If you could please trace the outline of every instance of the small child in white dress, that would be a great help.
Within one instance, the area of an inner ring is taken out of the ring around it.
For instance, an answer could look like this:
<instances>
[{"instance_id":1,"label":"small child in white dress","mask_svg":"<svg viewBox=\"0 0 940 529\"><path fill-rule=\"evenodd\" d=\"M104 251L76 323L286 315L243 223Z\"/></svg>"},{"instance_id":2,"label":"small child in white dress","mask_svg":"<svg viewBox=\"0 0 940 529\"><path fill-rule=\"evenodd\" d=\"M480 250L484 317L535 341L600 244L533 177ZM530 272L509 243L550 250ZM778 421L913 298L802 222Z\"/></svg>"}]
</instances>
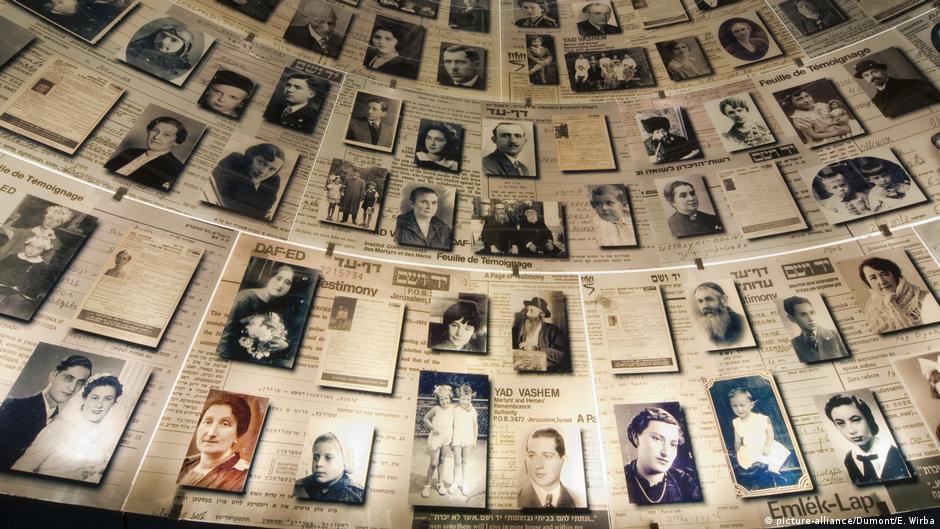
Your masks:
<instances>
[{"instance_id":1,"label":"small child in white dress","mask_svg":"<svg viewBox=\"0 0 940 529\"><path fill-rule=\"evenodd\" d=\"M451 450L454 431L454 420L453 391L450 385L445 384L435 386L433 393L438 402L425 414L423 421L430 430L428 438L428 446L430 457L427 473L427 481L420 495L425 498L429 497L433 478L437 475L437 490L440 495L446 495L448 491L445 486L443 476L440 475L447 455Z\"/></svg>"},{"instance_id":2,"label":"small child in white dress","mask_svg":"<svg viewBox=\"0 0 940 529\"><path fill-rule=\"evenodd\" d=\"M469 496L469 490L466 467L467 460L471 451L476 444L478 433L478 413L471 402L476 394L468 384L461 384L457 392L459 405L454 409L453 426L453 438L452 442L454 457L454 470L455 478L449 492L454 493L459 487L463 495Z\"/></svg>"},{"instance_id":3,"label":"small child in white dress","mask_svg":"<svg viewBox=\"0 0 940 529\"><path fill-rule=\"evenodd\" d=\"M740 468L753 473L754 488L766 488L773 485L775 478L767 473L777 474L789 454L789 450L775 440L773 426L769 417L760 413L752 412L755 402L749 389L745 387L738 387L731 390L728 395L731 407L736 417L732 422L734 434L735 455Z\"/></svg>"}]
</instances>

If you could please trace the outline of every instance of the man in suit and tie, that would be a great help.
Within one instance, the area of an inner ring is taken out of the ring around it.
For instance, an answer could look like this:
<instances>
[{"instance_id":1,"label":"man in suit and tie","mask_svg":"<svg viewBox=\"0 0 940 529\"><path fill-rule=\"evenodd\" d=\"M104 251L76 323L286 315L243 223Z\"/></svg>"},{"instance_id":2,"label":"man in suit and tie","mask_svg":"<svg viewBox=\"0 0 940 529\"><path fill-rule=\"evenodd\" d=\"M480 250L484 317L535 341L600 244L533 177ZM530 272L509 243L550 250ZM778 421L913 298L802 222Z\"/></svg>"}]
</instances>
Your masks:
<instances>
[{"instance_id":1,"label":"man in suit and tie","mask_svg":"<svg viewBox=\"0 0 940 529\"><path fill-rule=\"evenodd\" d=\"M847 357L849 354L839 334L834 330L818 327L815 310L811 302L806 298L798 296L790 296L783 301L783 307L788 319L800 328L801 333L792 339L791 343L801 362L808 363Z\"/></svg>"},{"instance_id":2,"label":"man in suit and tie","mask_svg":"<svg viewBox=\"0 0 940 529\"><path fill-rule=\"evenodd\" d=\"M451 45L442 49L442 54L438 80L443 85L482 90L486 88L486 81L484 75L482 49L464 45Z\"/></svg>"},{"instance_id":3,"label":"man in suit and tie","mask_svg":"<svg viewBox=\"0 0 940 529\"><path fill-rule=\"evenodd\" d=\"M526 131L521 124L509 122L501 122L494 127L491 138L497 149L483 158L483 167L485 174L499 176L533 176L528 167L517 158L527 143Z\"/></svg>"},{"instance_id":4,"label":"man in suit and tie","mask_svg":"<svg viewBox=\"0 0 940 529\"><path fill-rule=\"evenodd\" d=\"M317 93L314 79L309 74L295 73L288 76L284 84L281 98L273 98L269 104L264 114L265 120L289 128L308 133L313 133L320 110L320 103L316 97Z\"/></svg>"},{"instance_id":5,"label":"man in suit and tie","mask_svg":"<svg viewBox=\"0 0 940 529\"><path fill-rule=\"evenodd\" d=\"M567 460L564 437L553 427L541 427L532 431L526 441L524 457L525 470L529 479L520 489L517 498L519 509L537 508L586 508L586 502L561 483L561 472Z\"/></svg>"},{"instance_id":6,"label":"man in suit and tie","mask_svg":"<svg viewBox=\"0 0 940 529\"><path fill-rule=\"evenodd\" d=\"M299 7L290 25L284 35L284 39L291 44L335 58L339 55L345 36L336 32L337 18L335 9L321 0L308 0Z\"/></svg>"},{"instance_id":7,"label":"man in suit and tie","mask_svg":"<svg viewBox=\"0 0 940 529\"><path fill-rule=\"evenodd\" d=\"M388 102L383 99L372 97L366 101L366 115L351 118L347 132L346 139L353 142L374 145L387 151L391 150L393 142L393 126L385 122L389 107Z\"/></svg>"},{"instance_id":8,"label":"man in suit and tie","mask_svg":"<svg viewBox=\"0 0 940 529\"><path fill-rule=\"evenodd\" d=\"M581 36L600 36L621 33L621 27L614 25L608 23L613 13L612 9L609 5L599 2L591 2L583 7L582 12L586 17L586 19L577 23L577 28Z\"/></svg>"},{"instance_id":9,"label":"man in suit and tie","mask_svg":"<svg viewBox=\"0 0 940 529\"><path fill-rule=\"evenodd\" d=\"M42 429L57 416L62 406L83 388L92 371L92 362L83 355L70 355L60 361L48 375L48 382L43 390L33 395L21 398L9 397L0 406L0 469L9 469L23 454Z\"/></svg>"}]
</instances>

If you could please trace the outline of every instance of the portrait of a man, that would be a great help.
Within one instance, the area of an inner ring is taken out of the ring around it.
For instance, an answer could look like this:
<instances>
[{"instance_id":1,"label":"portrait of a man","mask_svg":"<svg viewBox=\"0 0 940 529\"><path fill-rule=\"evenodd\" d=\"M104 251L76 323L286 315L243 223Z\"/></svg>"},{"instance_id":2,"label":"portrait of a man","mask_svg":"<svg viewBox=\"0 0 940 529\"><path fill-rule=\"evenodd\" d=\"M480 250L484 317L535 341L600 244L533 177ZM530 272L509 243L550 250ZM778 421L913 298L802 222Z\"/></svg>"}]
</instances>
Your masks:
<instances>
[{"instance_id":1,"label":"portrait of a man","mask_svg":"<svg viewBox=\"0 0 940 529\"><path fill-rule=\"evenodd\" d=\"M573 5L573 9L580 14L580 21L576 24L579 34L583 37L611 35L612 34L620 34L622 31L617 21L616 16L609 1L597 1L584 4L576 3Z\"/></svg>"},{"instance_id":2,"label":"portrait of a man","mask_svg":"<svg viewBox=\"0 0 940 529\"><path fill-rule=\"evenodd\" d=\"M442 85L481 90L486 89L486 50L482 48L444 42L441 46L441 54L439 63L438 82Z\"/></svg>"},{"instance_id":3,"label":"portrait of a man","mask_svg":"<svg viewBox=\"0 0 940 529\"><path fill-rule=\"evenodd\" d=\"M286 67L284 72L273 95L264 112L264 119L269 122L283 127L305 133L312 133L315 129L318 117L326 95L329 89L329 82L323 79L317 78L310 74L300 72Z\"/></svg>"},{"instance_id":4,"label":"portrait of a man","mask_svg":"<svg viewBox=\"0 0 940 529\"><path fill-rule=\"evenodd\" d=\"M848 357L849 353L829 314L823 299L817 291L801 295L793 295L777 300L778 310L785 326L792 336L794 331L798 331L797 335L791 338L791 345L796 353L799 360L804 363L811 363Z\"/></svg>"},{"instance_id":5,"label":"portrait of a man","mask_svg":"<svg viewBox=\"0 0 940 529\"><path fill-rule=\"evenodd\" d=\"M452 28L460 30L477 32L482 33L489 33L489 21L490 15L489 0L453 0L451 3L448 25Z\"/></svg>"},{"instance_id":6,"label":"portrait of a man","mask_svg":"<svg viewBox=\"0 0 940 529\"><path fill-rule=\"evenodd\" d=\"M352 19L352 13L347 10L331 5L322 0L304 0L297 8L292 20L283 36L285 41L300 47L334 58L338 57L342 48L347 29Z\"/></svg>"},{"instance_id":7,"label":"portrait of a man","mask_svg":"<svg viewBox=\"0 0 940 529\"><path fill-rule=\"evenodd\" d=\"M497 122L490 120L484 120L484 131L491 131L490 139L493 150L483 157L483 169L485 174L492 176L527 177L537 177L537 169L535 165L534 144L530 144L530 139L533 139L534 128L532 122L513 122L509 121Z\"/></svg>"},{"instance_id":8,"label":"portrait of a man","mask_svg":"<svg viewBox=\"0 0 940 529\"><path fill-rule=\"evenodd\" d=\"M897 48L889 48L870 56L852 65L853 74L862 90L870 97L871 101L885 117L895 118L940 102L940 91L927 81L923 77Z\"/></svg>"},{"instance_id":9,"label":"portrait of a man","mask_svg":"<svg viewBox=\"0 0 940 529\"><path fill-rule=\"evenodd\" d=\"M588 505L580 490L584 490L583 465L581 450L580 433L576 426L557 425L537 427L526 436L522 456L525 475L522 476L517 497L517 504L520 509L547 509L584 508ZM562 476L572 472L565 472L565 466L578 466L582 470L579 483L563 483Z\"/></svg>"},{"instance_id":10,"label":"portrait of a man","mask_svg":"<svg viewBox=\"0 0 940 529\"><path fill-rule=\"evenodd\" d=\"M690 290L691 294L689 299L698 330L707 351L726 349L738 349L756 346L747 318L743 312L734 282L727 280L723 280L718 282L702 282Z\"/></svg>"},{"instance_id":11,"label":"portrait of a man","mask_svg":"<svg viewBox=\"0 0 940 529\"><path fill-rule=\"evenodd\" d=\"M401 101L391 98L365 92L358 92L355 99L353 110L346 132L345 139L347 143L384 152L392 152L393 146L398 126Z\"/></svg>"},{"instance_id":12,"label":"portrait of a man","mask_svg":"<svg viewBox=\"0 0 940 529\"><path fill-rule=\"evenodd\" d=\"M519 371L571 372L570 347L565 329L565 299L561 292L549 292L543 295L551 299L556 308L555 318L547 300L543 297L537 295L523 301L523 308L515 315L512 330L512 346L514 350L532 353L529 355L522 354L514 357L514 368Z\"/></svg>"},{"instance_id":13,"label":"portrait of a man","mask_svg":"<svg viewBox=\"0 0 940 529\"><path fill-rule=\"evenodd\" d=\"M846 16L840 10L831 0L787 0L778 7L785 13L790 21L800 34L806 36L815 34L839 24L847 20Z\"/></svg>"}]
</instances>

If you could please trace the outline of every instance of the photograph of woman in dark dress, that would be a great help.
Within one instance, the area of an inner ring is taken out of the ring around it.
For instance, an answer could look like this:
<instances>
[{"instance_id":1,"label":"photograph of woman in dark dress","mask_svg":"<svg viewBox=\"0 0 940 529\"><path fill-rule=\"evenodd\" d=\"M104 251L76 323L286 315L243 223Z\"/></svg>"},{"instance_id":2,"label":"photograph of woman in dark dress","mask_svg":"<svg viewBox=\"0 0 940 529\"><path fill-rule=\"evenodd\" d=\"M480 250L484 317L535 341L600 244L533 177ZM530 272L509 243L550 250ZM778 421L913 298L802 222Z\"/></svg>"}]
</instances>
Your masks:
<instances>
[{"instance_id":1,"label":"photograph of woman in dark dress","mask_svg":"<svg viewBox=\"0 0 940 529\"><path fill-rule=\"evenodd\" d=\"M421 119L415 152L415 165L420 168L455 172L459 172L462 149L463 128L459 125L439 122L427 119Z\"/></svg>"},{"instance_id":2,"label":"photograph of woman in dark dress","mask_svg":"<svg viewBox=\"0 0 940 529\"><path fill-rule=\"evenodd\" d=\"M420 56L423 46L425 31L424 27L384 17L377 16L369 41L369 45L363 63L368 69L387 74L409 78L417 80L420 64Z\"/></svg>"},{"instance_id":3,"label":"photograph of woman in dark dress","mask_svg":"<svg viewBox=\"0 0 940 529\"><path fill-rule=\"evenodd\" d=\"M740 60L752 62L767 58L770 47L769 37L764 30L752 21L744 18L732 18L721 24L719 31L719 39L726 52Z\"/></svg>"},{"instance_id":4,"label":"photograph of woman in dark dress","mask_svg":"<svg viewBox=\"0 0 940 529\"><path fill-rule=\"evenodd\" d=\"M183 170L185 162L205 128L204 125L196 137L190 137L190 132L181 120L169 115L160 115L150 120L147 124L144 138L139 138L140 133L135 133L136 126L129 132L115 155L103 165L107 170L130 179L145 186L163 191L169 191ZM187 151L180 147L189 138L189 152L183 152L182 160L173 150ZM141 122L150 112L164 110L151 105L141 116ZM144 139L145 145L139 147L139 139Z\"/></svg>"},{"instance_id":5,"label":"photograph of woman in dark dress","mask_svg":"<svg viewBox=\"0 0 940 529\"><path fill-rule=\"evenodd\" d=\"M285 173L282 180L281 170L285 168L286 154L280 147L269 143L260 143L247 148L244 153L233 152L223 158L212 171L213 185L220 206L230 211L256 218L270 220L273 216L280 197L280 192L283 186L281 181L289 179L290 175Z\"/></svg>"}]
</instances>

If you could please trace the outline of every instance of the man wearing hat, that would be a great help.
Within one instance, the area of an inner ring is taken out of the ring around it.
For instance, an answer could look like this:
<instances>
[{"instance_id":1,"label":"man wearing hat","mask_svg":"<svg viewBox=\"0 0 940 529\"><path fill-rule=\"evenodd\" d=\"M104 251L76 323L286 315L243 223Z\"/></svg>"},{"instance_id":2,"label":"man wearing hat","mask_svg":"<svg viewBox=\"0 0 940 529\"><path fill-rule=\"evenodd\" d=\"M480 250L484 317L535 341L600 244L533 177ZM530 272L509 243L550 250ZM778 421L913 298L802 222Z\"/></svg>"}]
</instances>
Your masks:
<instances>
[{"instance_id":1,"label":"man wearing hat","mask_svg":"<svg viewBox=\"0 0 940 529\"><path fill-rule=\"evenodd\" d=\"M284 84L281 97L272 98L264 114L265 120L289 128L309 133L314 131L320 108L317 97L317 90L313 78L305 74L297 73L288 76Z\"/></svg>"},{"instance_id":2,"label":"man wearing hat","mask_svg":"<svg viewBox=\"0 0 940 529\"><path fill-rule=\"evenodd\" d=\"M560 328L544 320L552 317L546 300L540 297L534 297L528 301L524 301L524 308L517 316L512 329L512 344L514 349L520 349L528 351L542 351L547 354L547 372L570 372L571 366L567 337Z\"/></svg>"},{"instance_id":3,"label":"man wearing hat","mask_svg":"<svg viewBox=\"0 0 940 529\"><path fill-rule=\"evenodd\" d=\"M335 10L321 0L307 0L304 4L299 7L292 23L300 21L306 22L298 25L290 25L284 35L284 39L289 43L335 58L339 55L345 36L336 32L337 18Z\"/></svg>"},{"instance_id":4,"label":"man wearing hat","mask_svg":"<svg viewBox=\"0 0 940 529\"><path fill-rule=\"evenodd\" d=\"M670 121L666 118L659 115L640 120L642 127L649 136L644 142L651 163L667 163L696 158L700 156L701 152L697 141L690 141L683 137L670 132Z\"/></svg>"},{"instance_id":5,"label":"man wearing hat","mask_svg":"<svg viewBox=\"0 0 940 529\"><path fill-rule=\"evenodd\" d=\"M887 65L870 59L865 59L855 64L855 78L864 80L876 89L875 95L871 97L872 102L881 112L885 117L894 118L930 105L940 103L940 92L930 84L922 79L898 78L889 75Z\"/></svg>"},{"instance_id":6,"label":"man wearing hat","mask_svg":"<svg viewBox=\"0 0 940 529\"><path fill-rule=\"evenodd\" d=\"M908 179L902 175L896 175L886 167L880 159L865 157L860 168L863 176L868 183L873 186L868 193L869 208L874 212L891 210L915 203L918 198L909 192L911 186Z\"/></svg>"}]
</instances>

